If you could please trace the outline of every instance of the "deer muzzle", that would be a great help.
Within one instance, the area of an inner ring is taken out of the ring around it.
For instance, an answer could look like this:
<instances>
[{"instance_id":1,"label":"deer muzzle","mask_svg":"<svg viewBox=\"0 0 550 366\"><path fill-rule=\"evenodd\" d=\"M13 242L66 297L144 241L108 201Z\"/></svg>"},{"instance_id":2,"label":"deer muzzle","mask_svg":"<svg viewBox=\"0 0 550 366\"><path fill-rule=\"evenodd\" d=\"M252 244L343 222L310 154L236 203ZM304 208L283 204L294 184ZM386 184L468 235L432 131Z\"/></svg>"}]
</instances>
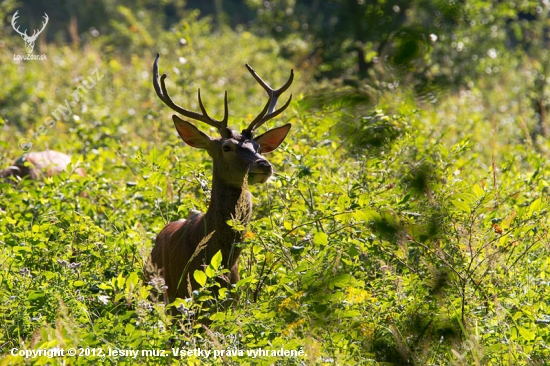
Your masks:
<instances>
[{"instance_id":1,"label":"deer muzzle","mask_svg":"<svg viewBox=\"0 0 550 366\"><path fill-rule=\"evenodd\" d=\"M267 160L263 159L259 159L252 163L249 170L249 182L253 184L260 183L265 183L273 173L273 168L271 164Z\"/></svg>"}]
</instances>

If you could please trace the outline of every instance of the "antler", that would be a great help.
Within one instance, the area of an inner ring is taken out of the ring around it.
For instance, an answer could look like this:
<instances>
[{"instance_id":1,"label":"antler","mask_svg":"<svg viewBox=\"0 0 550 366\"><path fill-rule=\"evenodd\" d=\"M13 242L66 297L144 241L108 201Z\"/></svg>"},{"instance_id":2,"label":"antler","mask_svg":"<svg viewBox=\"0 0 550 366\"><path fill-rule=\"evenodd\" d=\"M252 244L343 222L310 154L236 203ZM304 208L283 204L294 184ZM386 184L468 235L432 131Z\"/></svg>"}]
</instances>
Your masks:
<instances>
[{"instance_id":1,"label":"antler","mask_svg":"<svg viewBox=\"0 0 550 366\"><path fill-rule=\"evenodd\" d=\"M153 84L157 95L163 102L173 110L189 118L203 122L218 129L220 133L223 137L228 137L232 134L227 127L228 117L228 108L227 91L225 91L224 100L224 116L222 120L217 120L209 116L202 102L200 91L200 87L198 90L198 100L201 113L188 110L174 103L168 93L165 84L165 79L168 75L164 74L160 77L160 86L159 82L158 61L160 56L158 52L153 67Z\"/></svg>"},{"instance_id":2,"label":"antler","mask_svg":"<svg viewBox=\"0 0 550 366\"><path fill-rule=\"evenodd\" d=\"M36 30L34 30L32 36L30 38L36 39L40 33L44 30L48 22L49 18L47 14L45 13L46 14L42 17L46 20L43 23L42 29L40 31Z\"/></svg>"},{"instance_id":3,"label":"antler","mask_svg":"<svg viewBox=\"0 0 550 366\"><path fill-rule=\"evenodd\" d=\"M32 35L30 36L27 35L27 29L25 29L24 33L23 33L19 31L19 27L18 25L16 29L16 21L19 17L18 13L18 9L14 14L12 18L12 23L11 21L12 26L16 32L26 39L33 40L35 40L38 36L45 28L48 22L49 18L47 14L46 14L42 17L46 20L43 23L42 29L40 31L36 30L34 30Z\"/></svg>"},{"instance_id":4,"label":"antler","mask_svg":"<svg viewBox=\"0 0 550 366\"><path fill-rule=\"evenodd\" d=\"M28 39L28 35L26 33L27 30L23 33L19 31L19 26L17 26L17 29L15 23L17 19L18 17L19 19L18 11L18 9L14 14L12 18L12 22L11 23L14 30L19 34L24 37L27 37Z\"/></svg>"},{"instance_id":5,"label":"antler","mask_svg":"<svg viewBox=\"0 0 550 366\"><path fill-rule=\"evenodd\" d=\"M291 101L293 95L291 95L286 103L280 108L274 111L276 105L278 100L279 96L289 88L293 81L294 75L292 68L288 80L281 88L274 90L265 82L261 79L250 65L246 64L246 67L259 84L265 89L269 97L269 98L265 106L258 116L251 122L247 129L243 130L242 133L252 136L254 130L267 121L275 117L281 113L287 108Z\"/></svg>"}]
</instances>

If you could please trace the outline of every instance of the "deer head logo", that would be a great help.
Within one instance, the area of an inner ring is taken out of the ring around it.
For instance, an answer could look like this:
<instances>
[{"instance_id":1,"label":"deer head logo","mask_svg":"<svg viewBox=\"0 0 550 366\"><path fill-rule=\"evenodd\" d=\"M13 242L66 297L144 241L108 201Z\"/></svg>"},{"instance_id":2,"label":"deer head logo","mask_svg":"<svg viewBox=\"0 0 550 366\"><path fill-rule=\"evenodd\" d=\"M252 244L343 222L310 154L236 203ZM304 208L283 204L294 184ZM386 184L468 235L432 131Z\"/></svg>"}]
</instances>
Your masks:
<instances>
[{"instance_id":1,"label":"deer head logo","mask_svg":"<svg viewBox=\"0 0 550 366\"><path fill-rule=\"evenodd\" d=\"M43 15L44 20L43 24L42 29L38 30L34 30L32 35L30 36L27 35L27 29L23 32L19 31L19 26L16 27L16 21L18 17L18 10L13 15L11 24L13 28L17 33L21 35L26 44L25 45L26 51L28 54L32 53L34 48L35 42L37 38L45 28L47 24L49 19L47 14Z\"/></svg>"}]
</instances>

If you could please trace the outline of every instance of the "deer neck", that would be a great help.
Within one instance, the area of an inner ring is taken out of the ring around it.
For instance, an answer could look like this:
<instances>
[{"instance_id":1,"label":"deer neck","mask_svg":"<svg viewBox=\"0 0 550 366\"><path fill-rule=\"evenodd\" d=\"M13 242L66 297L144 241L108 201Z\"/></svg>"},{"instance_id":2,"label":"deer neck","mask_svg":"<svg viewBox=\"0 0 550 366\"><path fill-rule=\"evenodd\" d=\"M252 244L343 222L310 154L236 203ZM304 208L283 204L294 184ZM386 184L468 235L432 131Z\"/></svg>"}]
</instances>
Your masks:
<instances>
[{"instance_id":1,"label":"deer neck","mask_svg":"<svg viewBox=\"0 0 550 366\"><path fill-rule=\"evenodd\" d=\"M214 236L226 242L232 242L240 240L242 233L235 230L227 224L227 221L236 218L244 225L248 224L251 215L252 205L251 194L246 189L233 187L224 183L214 175L213 179L210 205L205 215L206 224L213 230L217 230Z\"/></svg>"},{"instance_id":2,"label":"deer neck","mask_svg":"<svg viewBox=\"0 0 550 366\"><path fill-rule=\"evenodd\" d=\"M206 257L210 258L220 249L224 262L228 268L232 268L238 259L242 249L234 245L242 240L244 232L235 230L234 228L227 224L227 221L240 216L240 223L244 225L248 224L251 215L252 207L251 194L245 189L232 187L222 182L214 175L212 185L212 189L210 205L204 216L204 222L207 234L214 231L210 240L210 245L205 248L205 253ZM240 200L241 195L245 196Z\"/></svg>"}]
</instances>

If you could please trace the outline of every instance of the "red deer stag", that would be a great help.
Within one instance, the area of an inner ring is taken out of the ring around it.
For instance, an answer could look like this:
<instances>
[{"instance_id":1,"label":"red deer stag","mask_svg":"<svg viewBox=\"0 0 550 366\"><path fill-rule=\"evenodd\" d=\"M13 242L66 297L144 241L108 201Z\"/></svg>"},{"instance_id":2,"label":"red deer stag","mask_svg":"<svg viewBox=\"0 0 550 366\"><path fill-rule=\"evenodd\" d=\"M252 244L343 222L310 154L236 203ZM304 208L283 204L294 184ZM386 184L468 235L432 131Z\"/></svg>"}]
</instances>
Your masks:
<instances>
[{"instance_id":1,"label":"red deer stag","mask_svg":"<svg viewBox=\"0 0 550 366\"><path fill-rule=\"evenodd\" d=\"M238 260L241 249L235 245L243 239L243 232L235 230L226 222L240 213L243 218L241 222L248 223L252 210L251 194L247 190L248 183L255 184L266 182L273 172L272 165L260 154L272 152L283 142L291 127L291 123L270 130L257 137L253 136L256 129L285 110L290 103L292 95L282 107L275 110L278 98L291 85L294 75L292 69L289 79L280 89L274 90L258 76L247 63L246 67L255 79L266 91L269 97L265 107L241 134L227 127L228 117L227 90L224 99L224 116L222 120L217 120L209 116L202 102L199 88L198 100L201 113L193 112L175 104L170 97L165 86L166 73L161 76L159 85L158 62L158 53L153 68L153 84L158 97L173 110L185 117L205 123L216 128L222 137L213 138L200 131L192 124L174 115L172 117L179 136L190 146L201 149L205 149L213 160L213 173L210 205L206 213L197 213L184 220L175 221L167 225L158 235L150 257L152 265L164 279L167 290L168 301L172 302L176 298L185 298L190 296L189 289L194 290L200 287L193 277L194 270L203 268L203 264L209 264L216 253L221 250L224 267L230 270L228 283L222 285L227 287L239 281ZM205 245L201 252L195 253L199 244Z\"/></svg>"},{"instance_id":2,"label":"red deer stag","mask_svg":"<svg viewBox=\"0 0 550 366\"><path fill-rule=\"evenodd\" d=\"M11 176L16 176L21 178L28 177L33 180L37 180L54 175L58 174L62 171L65 171L71 160L71 156L63 153L51 150L45 150L47 151L35 152L31 152L24 155L15 161L14 165L0 171L0 178L3 178ZM81 168L77 168L73 171L80 176L85 176L85 171Z\"/></svg>"}]
</instances>

